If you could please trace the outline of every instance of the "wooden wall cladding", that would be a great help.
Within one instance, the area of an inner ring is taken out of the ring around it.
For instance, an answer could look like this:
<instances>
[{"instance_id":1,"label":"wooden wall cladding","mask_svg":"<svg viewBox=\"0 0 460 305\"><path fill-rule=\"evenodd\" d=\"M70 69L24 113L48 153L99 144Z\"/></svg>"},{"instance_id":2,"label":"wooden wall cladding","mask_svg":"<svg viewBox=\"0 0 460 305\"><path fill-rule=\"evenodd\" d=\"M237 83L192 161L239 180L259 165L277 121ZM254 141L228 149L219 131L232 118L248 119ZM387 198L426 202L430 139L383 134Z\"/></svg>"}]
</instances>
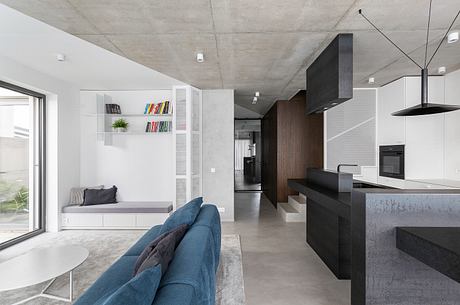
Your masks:
<instances>
[{"instance_id":1,"label":"wooden wall cladding","mask_svg":"<svg viewBox=\"0 0 460 305\"><path fill-rule=\"evenodd\" d=\"M289 189L287 185L287 179L296 178L305 178L306 170L307 167L323 167L323 114L305 115L306 100L305 91L301 91L289 101L277 101L264 117L262 121L263 152L262 189L271 202L276 206L277 202L287 202L288 196L296 193Z\"/></svg>"}]
</instances>

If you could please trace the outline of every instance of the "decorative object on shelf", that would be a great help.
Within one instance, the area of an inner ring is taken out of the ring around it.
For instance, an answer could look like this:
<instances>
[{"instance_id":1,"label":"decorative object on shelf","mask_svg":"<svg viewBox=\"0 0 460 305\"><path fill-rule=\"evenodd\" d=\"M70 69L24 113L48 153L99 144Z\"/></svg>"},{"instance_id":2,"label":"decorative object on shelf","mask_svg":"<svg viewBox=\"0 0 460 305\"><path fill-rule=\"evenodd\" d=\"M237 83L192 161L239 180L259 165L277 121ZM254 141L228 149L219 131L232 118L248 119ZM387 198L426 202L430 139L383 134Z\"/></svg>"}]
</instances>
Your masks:
<instances>
[{"instance_id":1,"label":"decorative object on shelf","mask_svg":"<svg viewBox=\"0 0 460 305\"><path fill-rule=\"evenodd\" d=\"M153 121L151 122L147 122L145 132L149 133L166 132L171 132L172 130L172 122L170 121Z\"/></svg>"},{"instance_id":2,"label":"decorative object on shelf","mask_svg":"<svg viewBox=\"0 0 460 305\"><path fill-rule=\"evenodd\" d=\"M106 114L121 114L121 109L119 105L117 104L105 104L106 110Z\"/></svg>"},{"instance_id":3,"label":"decorative object on shelf","mask_svg":"<svg viewBox=\"0 0 460 305\"><path fill-rule=\"evenodd\" d=\"M430 28L432 5L432 0L430 2L428 22L425 50L425 58L423 67L419 64L398 46L386 35L371 22L363 13L361 9L359 10L359 14L403 54L421 69L421 104L392 113L393 116L408 116L425 115L441 113L459 110L460 106L454 105L436 104L428 102L428 67L437 53L440 47L446 38L455 22L460 14L460 9L429 60L427 60L428 47Z\"/></svg>"},{"instance_id":4,"label":"decorative object on shelf","mask_svg":"<svg viewBox=\"0 0 460 305\"><path fill-rule=\"evenodd\" d=\"M155 104L156 103L152 103L146 104L146 106L144 112L144 114L172 114L172 106L170 102L168 101L163 101L163 102Z\"/></svg>"},{"instance_id":5,"label":"decorative object on shelf","mask_svg":"<svg viewBox=\"0 0 460 305\"><path fill-rule=\"evenodd\" d=\"M128 125L129 125L127 121L121 118L119 119L118 119L112 124L112 128L117 132L126 132L127 130Z\"/></svg>"}]
</instances>

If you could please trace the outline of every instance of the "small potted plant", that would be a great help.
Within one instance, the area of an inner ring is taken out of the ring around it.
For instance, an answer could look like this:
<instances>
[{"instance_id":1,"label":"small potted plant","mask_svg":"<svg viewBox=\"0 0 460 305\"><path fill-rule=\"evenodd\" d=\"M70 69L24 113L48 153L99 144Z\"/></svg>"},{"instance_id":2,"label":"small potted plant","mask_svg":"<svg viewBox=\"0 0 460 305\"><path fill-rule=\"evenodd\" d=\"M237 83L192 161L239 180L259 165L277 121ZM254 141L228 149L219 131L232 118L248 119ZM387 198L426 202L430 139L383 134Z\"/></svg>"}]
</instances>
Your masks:
<instances>
[{"instance_id":1,"label":"small potted plant","mask_svg":"<svg viewBox=\"0 0 460 305\"><path fill-rule=\"evenodd\" d=\"M119 119L117 119L112 125L113 128L115 132L125 132L127 131L128 123L127 121L121 118Z\"/></svg>"}]
</instances>

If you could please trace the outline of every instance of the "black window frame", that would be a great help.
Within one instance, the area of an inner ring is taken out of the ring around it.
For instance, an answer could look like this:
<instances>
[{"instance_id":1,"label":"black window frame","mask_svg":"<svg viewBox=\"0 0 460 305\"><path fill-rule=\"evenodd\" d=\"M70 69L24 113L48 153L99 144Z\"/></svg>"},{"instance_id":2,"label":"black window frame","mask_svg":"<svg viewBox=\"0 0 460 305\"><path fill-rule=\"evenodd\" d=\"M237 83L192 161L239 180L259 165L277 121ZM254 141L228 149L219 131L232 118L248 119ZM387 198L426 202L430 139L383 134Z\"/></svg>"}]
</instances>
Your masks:
<instances>
[{"instance_id":1,"label":"black window frame","mask_svg":"<svg viewBox=\"0 0 460 305\"><path fill-rule=\"evenodd\" d=\"M38 212L39 216L38 221L38 229L32 231L2 243L0 243L0 250L2 250L17 244L45 232L46 230L46 95L41 93L6 82L0 80L0 87L37 98L39 101L38 112L39 110L38 119L39 119L38 126L39 129L38 134L38 156L39 160L38 173L39 180L38 185L38 190L39 194L37 198L38 202Z\"/></svg>"}]
</instances>

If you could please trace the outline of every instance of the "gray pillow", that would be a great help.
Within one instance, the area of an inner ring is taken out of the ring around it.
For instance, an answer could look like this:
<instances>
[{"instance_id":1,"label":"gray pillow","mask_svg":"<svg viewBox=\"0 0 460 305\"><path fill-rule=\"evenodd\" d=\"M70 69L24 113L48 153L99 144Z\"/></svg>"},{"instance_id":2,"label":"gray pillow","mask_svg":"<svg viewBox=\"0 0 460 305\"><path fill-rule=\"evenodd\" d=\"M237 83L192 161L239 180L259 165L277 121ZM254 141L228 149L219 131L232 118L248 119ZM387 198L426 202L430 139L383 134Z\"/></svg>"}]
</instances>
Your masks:
<instances>
[{"instance_id":1,"label":"gray pillow","mask_svg":"<svg viewBox=\"0 0 460 305\"><path fill-rule=\"evenodd\" d=\"M80 187L72 188L70 191L70 205L81 205L84 201L84 191L87 189L103 189L104 187L104 185L97 185L99 186L85 187Z\"/></svg>"},{"instance_id":2,"label":"gray pillow","mask_svg":"<svg viewBox=\"0 0 460 305\"><path fill-rule=\"evenodd\" d=\"M159 236L146 247L138 258L135 264L133 276L135 276L145 270L149 268L161 265L161 270L163 275L165 273L171 260L173 259L175 250L178 245L187 231L188 229L188 224L184 224L179 226L171 231L164 233Z\"/></svg>"},{"instance_id":3,"label":"gray pillow","mask_svg":"<svg viewBox=\"0 0 460 305\"><path fill-rule=\"evenodd\" d=\"M116 196L117 192L117 188L118 187L114 186L112 188L108 189L95 190L93 189L86 189L84 193L84 201L82 205L83 206L93 205L104 204L108 204L117 203Z\"/></svg>"}]
</instances>

